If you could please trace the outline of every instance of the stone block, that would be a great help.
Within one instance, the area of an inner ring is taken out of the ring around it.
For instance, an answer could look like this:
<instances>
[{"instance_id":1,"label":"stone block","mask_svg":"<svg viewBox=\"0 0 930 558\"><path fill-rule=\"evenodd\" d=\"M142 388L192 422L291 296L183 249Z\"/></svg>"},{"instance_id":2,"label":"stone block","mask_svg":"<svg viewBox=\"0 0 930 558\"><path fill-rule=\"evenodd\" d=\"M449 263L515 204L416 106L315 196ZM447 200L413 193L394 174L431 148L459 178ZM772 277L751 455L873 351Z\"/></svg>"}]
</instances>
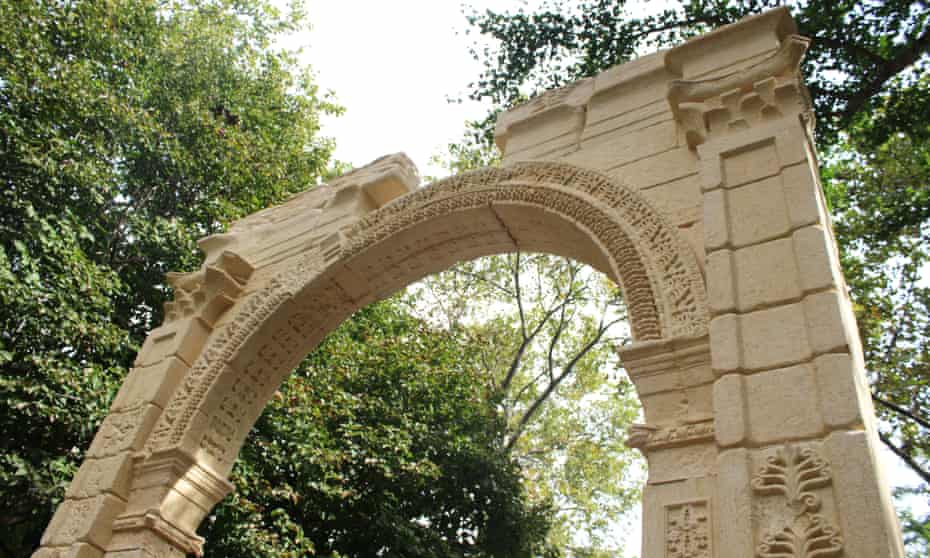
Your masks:
<instances>
[{"instance_id":1,"label":"stone block","mask_svg":"<svg viewBox=\"0 0 930 558\"><path fill-rule=\"evenodd\" d=\"M781 167L785 168L800 163L809 164L808 159L812 155L808 150L809 139L807 133L802 126L780 126L780 129L774 133L775 141Z\"/></svg>"},{"instance_id":2,"label":"stone block","mask_svg":"<svg viewBox=\"0 0 930 558\"><path fill-rule=\"evenodd\" d=\"M703 213L704 235L705 249L709 252L720 249L728 245L729 237L726 199L723 190L718 189L704 193Z\"/></svg>"},{"instance_id":3,"label":"stone block","mask_svg":"<svg viewBox=\"0 0 930 558\"><path fill-rule=\"evenodd\" d=\"M103 550L93 545L86 543L78 543L71 546L67 551L62 554L61 558L102 558L104 554Z\"/></svg>"},{"instance_id":4,"label":"stone block","mask_svg":"<svg viewBox=\"0 0 930 558\"><path fill-rule=\"evenodd\" d=\"M178 357L168 357L154 365L132 369L122 385L111 407L111 412L116 412L132 408L145 403L152 403L162 408L166 406L171 395L189 369L188 365Z\"/></svg>"},{"instance_id":5,"label":"stone block","mask_svg":"<svg viewBox=\"0 0 930 558\"><path fill-rule=\"evenodd\" d=\"M715 383L713 389L714 427L717 444L722 447L742 445L747 441L746 428L747 419L743 377L738 374L729 374L718 379Z\"/></svg>"},{"instance_id":6,"label":"stone block","mask_svg":"<svg viewBox=\"0 0 930 558\"><path fill-rule=\"evenodd\" d=\"M847 327L855 327L854 325L845 323L844 316L841 305L847 302L842 300L838 292L832 290L809 295L804 300L804 309L808 326L812 349L817 354L832 352L849 352L848 335L856 335L855 330L847 332Z\"/></svg>"},{"instance_id":7,"label":"stone block","mask_svg":"<svg viewBox=\"0 0 930 558\"><path fill-rule=\"evenodd\" d=\"M211 328L206 325L203 321L196 317L176 321L159 327L148 334L133 366L140 367L153 365L170 356L176 356L190 366L196 358L211 332Z\"/></svg>"},{"instance_id":8,"label":"stone block","mask_svg":"<svg viewBox=\"0 0 930 558\"><path fill-rule=\"evenodd\" d=\"M565 143L574 143L584 124L584 111L582 107L564 105L551 110L546 111L536 117L526 121L514 124L507 132L505 146L508 155L514 155L538 145L560 138L565 138Z\"/></svg>"},{"instance_id":9,"label":"stone block","mask_svg":"<svg viewBox=\"0 0 930 558\"><path fill-rule=\"evenodd\" d=\"M804 310L801 304L797 303L745 314L740 317L740 332L743 350L743 366L749 370L766 369L788 365L807 360L812 357L811 345L808 339L808 328Z\"/></svg>"},{"instance_id":10,"label":"stone block","mask_svg":"<svg viewBox=\"0 0 930 558\"><path fill-rule=\"evenodd\" d=\"M718 511L718 539L722 543L717 546L720 558L744 558L755 556L753 540L752 515L752 494L750 484L749 456L747 450L739 448L722 451L717 458L717 472L716 507Z\"/></svg>"},{"instance_id":11,"label":"stone block","mask_svg":"<svg viewBox=\"0 0 930 558\"><path fill-rule=\"evenodd\" d=\"M696 214L700 210L703 200L696 175L691 175L686 177L642 190L642 195L647 199L673 222L678 223L690 220L684 216Z\"/></svg>"},{"instance_id":12,"label":"stone block","mask_svg":"<svg viewBox=\"0 0 930 558\"><path fill-rule=\"evenodd\" d=\"M84 461L67 489L65 496L70 499L79 499L90 498L106 492L112 493L125 500L129 497L130 486L133 461L130 450L115 455L103 458L89 458Z\"/></svg>"},{"instance_id":13,"label":"stone block","mask_svg":"<svg viewBox=\"0 0 930 558\"><path fill-rule=\"evenodd\" d=\"M605 96L595 96L588 106L587 121L581 137L582 141L605 134L621 132L625 129L640 128L668 120L672 116L667 102L645 99L641 99L646 104L622 103L626 106L627 111L605 119L597 120L598 114L592 114L592 110Z\"/></svg>"},{"instance_id":14,"label":"stone block","mask_svg":"<svg viewBox=\"0 0 930 558\"><path fill-rule=\"evenodd\" d=\"M625 184L638 189L647 188L681 179L690 176L698 176L699 168L699 161L692 150L685 147L677 147L623 165L610 170L609 174Z\"/></svg>"},{"instance_id":15,"label":"stone block","mask_svg":"<svg viewBox=\"0 0 930 558\"><path fill-rule=\"evenodd\" d=\"M840 284L838 264L833 260L829 246L830 239L828 233L820 226L808 226L793 232L792 236L798 267L801 288L806 292L835 287Z\"/></svg>"},{"instance_id":16,"label":"stone block","mask_svg":"<svg viewBox=\"0 0 930 558\"><path fill-rule=\"evenodd\" d=\"M135 451L141 449L149 433L152 429L161 411L156 405L148 404L124 412L112 413L105 418L94 438L87 455L92 458L100 458L117 455L128 450Z\"/></svg>"},{"instance_id":17,"label":"stone block","mask_svg":"<svg viewBox=\"0 0 930 558\"><path fill-rule=\"evenodd\" d=\"M784 187L784 195L792 228L797 228L814 224L823 224L826 220L822 210L820 197L818 191L820 187L816 182L809 164L805 162L785 168L782 173L782 180Z\"/></svg>"},{"instance_id":18,"label":"stone block","mask_svg":"<svg viewBox=\"0 0 930 558\"><path fill-rule=\"evenodd\" d=\"M824 446L830 465L837 507L840 517L840 530L843 538L846 557L874 557L901 558L905 555L902 547L898 522L893 510L887 481L868 434L863 431L839 431L831 433L826 439Z\"/></svg>"},{"instance_id":19,"label":"stone block","mask_svg":"<svg viewBox=\"0 0 930 558\"><path fill-rule=\"evenodd\" d=\"M746 403L748 410L750 439L755 444L767 444L784 441L809 438L823 433L824 427L820 412L817 387L812 367L807 364L757 373L745 377Z\"/></svg>"},{"instance_id":20,"label":"stone block","mask_svg":"<svg viewBox=\"0 0 930 558\"><path fill-rule=\"evenodd\" d=\"M560 162L603 171L664 151L678 147L677 124L673 119L639 129L625 129L618 132L606 134L582 141L580 149L560 158Z\"/></svg>"},{"instance_id":21,"label":"stone block","mask_svg":"<svg viewBox=\"0 0 930 558\"><path fill-rule=\"evenodd\" d=\"M722 153L723 179L725 188L734 188L750 182L755 182L767 177L777 175L780 170L780 161L775 146L774 137L760 143L729 153Z\"/></svg>"},{"instance_id":22,"label":"stone block","mask_svg":"<svg viewBox=\"0 0 930 558\"><path fill-rule=\"evenodd\" d=\"M727 192L727 199L730 239L734 247L739 247L762 242L784 236L790 231L791 227L785 206L784 196L780 177L776 176L745 185Z\"/></svg>"},{"instance_id":23,"label":"stone block","mask_svg":"<svg viewBox=\"0 0 930 558\"><path fill-rule=\"evenodd\" d=\"M738 371L742 366L739 316L733 314L725 314L711 319L709 329L712 367L715 373L720 375L732 372Z\"/></svg>"},{"instance_id":24,"label":"stone block","mask_svg":"<svg viewBox=\"0 0 930 558\"><path fill-rule=\"evenodd\" d=\"M800 300L802 292L798 280L799 273L790 237L735 250L733 254L734 268L738 297L738 310L744 312L778 303Z\"/></svg>"},{"instance_id":25,"label":"stone block","mask_svg":"<svg viewBox=\"0 0 930 558\"><path fill-rule=\"evenodd\" d=\"M125 502L110 494L103 494L92 498L73 500L66 500L59 506L42 539L42 545L54 546L69 545L76 542L87 542L101 548L105 547L111 535L113 522L123 511L125 507Z\"/></svg>"},{"instance_id":26,"label":"stone block","mask_svg":"<svg viewBox=\"0 0 930 558\"><path fill-rule=\"evenodd\" d=\"M732 252L728 250L718 250L707 255L706 262L707 290L708 306L712 316L735 311L737 306L734 282L734 271L732 261Z\"/></svg>"},{"instance_id":27,"label":"stone block","mask_svg":"<svg viewBox=\"0 0 930 558\"><path fill-rule=\"evenodd\" d=\"M858 370L849 354L836 353L821 355L815 359L816 376L821 402L822 414L826 425L832 429L844 428L857 429L862 428L864 424L863 414L867 412L870 416L873 412L869 389L863 370Z\"/></svg>"},{"instance_id":28,"label":"stone block","mask_svg":"<svg viewBox=\"0 0 930 558\"><path fill-rule=\"evenodd\" d=\"M648 466L648 484L658 484L706 476L714 470L717 450L713 442L652 450L647 454Z\"/></svg>"}]
</instances>

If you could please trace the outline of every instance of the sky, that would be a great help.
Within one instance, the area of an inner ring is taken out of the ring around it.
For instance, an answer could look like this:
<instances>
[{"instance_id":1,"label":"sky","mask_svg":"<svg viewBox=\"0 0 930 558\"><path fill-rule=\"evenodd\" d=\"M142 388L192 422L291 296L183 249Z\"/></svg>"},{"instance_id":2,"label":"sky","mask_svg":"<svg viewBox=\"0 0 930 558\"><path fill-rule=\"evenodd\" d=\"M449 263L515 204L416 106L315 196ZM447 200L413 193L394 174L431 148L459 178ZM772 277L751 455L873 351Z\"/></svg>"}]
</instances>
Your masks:
<instances>
[{"instance_id":1,"label":"sky","mask_svg":"<svg viewBox=\"0 0 930 558\"><path fill-rule=\"evenodd\" d=\"M333 90L337 100L346 110L342 116L326 118L323 122L323 133L336 139L336 158L359 167L383 155L400 151L406 152L420 169L421 175L441 175L441 170L429 164L430 158L442 152L445 146L462 138L465 120L482 118L487 112L487 107L474 102L451 104L447 99L464 97L468 84L479 75L481 65L468 54L474 35L464 35L467 24L457 0L399 0L388 2L369 0L316 1L308 0L308 15L313 28L306 36L291 37L289 44L305 45L304 59L312 68L322 91ZM518 6L515 1L470 0L475 8Z\"/></svg>"}]
</instances>

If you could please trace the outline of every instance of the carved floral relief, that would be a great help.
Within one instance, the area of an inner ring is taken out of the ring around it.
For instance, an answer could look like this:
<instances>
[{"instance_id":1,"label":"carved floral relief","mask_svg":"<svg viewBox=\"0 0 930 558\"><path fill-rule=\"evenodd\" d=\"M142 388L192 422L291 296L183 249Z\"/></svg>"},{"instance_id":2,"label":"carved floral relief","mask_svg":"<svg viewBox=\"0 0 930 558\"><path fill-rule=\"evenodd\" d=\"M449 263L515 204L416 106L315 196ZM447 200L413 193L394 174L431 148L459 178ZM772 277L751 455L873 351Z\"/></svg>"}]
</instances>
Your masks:
<instances>
[{"instance_id":1,"label":"carved floral relief","mask_svg":"<svg viewBox=\"0 0 930 558\"><path fill-rule=\"evenodd\" d=\"M784 505L779 523L770 525L757 546L756 552L757 558L827 558L843 556L844 541L839 531L820 512L822 503L821 496L815 491L829 486L832 480L829 464L813 449L787 445L769 457L751 481L752 491L764 496L773 496L783 500Z\"/></svg>"}]
</instances>

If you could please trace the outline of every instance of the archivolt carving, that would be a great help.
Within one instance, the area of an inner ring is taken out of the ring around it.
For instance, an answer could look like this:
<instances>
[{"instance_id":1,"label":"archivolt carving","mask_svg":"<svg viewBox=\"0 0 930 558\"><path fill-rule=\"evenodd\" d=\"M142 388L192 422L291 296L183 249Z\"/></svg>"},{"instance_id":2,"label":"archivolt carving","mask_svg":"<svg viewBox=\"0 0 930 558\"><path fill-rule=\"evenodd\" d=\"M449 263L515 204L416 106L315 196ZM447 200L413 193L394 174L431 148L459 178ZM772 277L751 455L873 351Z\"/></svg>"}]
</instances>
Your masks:
<instances>
[{"instance_id":1,"label":"archivolt carving","mask_svg":"<svg viewBox=\"0 0 930 558\"><path fill-rule=\"evenodd\" d=\"M452 177L397 200L359 221L347 231L348 243L341 257L349 259L398 232L419 222L444 215L448 212L505 202L533 204L557 212L587 229L609 254L614 268L614 277L620 281L633 319L634 336L639 340L702 334L706 329L707 316L703 281L690 250L671 226L645 198L599 173L560 163L532 162L499 169L485 169Z\"/></svg>"},{"instance_id":2,"label":"archivolt carving","mask_svg":"<svg viewBox=\"0 0 930 558\"><path fill-rule=\"evenodd\" d=\"M348 262L402 230L458 210L487 206L496 203L515 203L535 205L563 215L589 231L610 257L615 276L621 280L637 340L704 334L707 317L703 281L689 249L659 213L641 197L603 175L564 164L530 163L503 169L487 169L454 177L400 198L367 215L346 230L339 249L320 247L303 255L261 289L237 303L234 316L217 330L160 417L147 448L154 451L179 444L211 387L250 336L256 333L294 294L306 290L333 262ZM267 378L239 387L255 396L252 405L224 406L221 413L214 413L199 445L220 463L229 464L235 455L226 455L237 447L233 440L244 435L250 417L269 395ZM276 347L275 362L252 363L251 367L263 376L284 373L280 365L303 356L308 326L291 322L292 332L280 332L272 338L292 337L295 341ZM307 320L316 327L326 321L324 316L350 312L353 303L343 292L337 292L339 300L322 301ZM328 290L340 290L334 282ZM268 354L261 347L257 355Z\"/></svg>"}]
</instances>

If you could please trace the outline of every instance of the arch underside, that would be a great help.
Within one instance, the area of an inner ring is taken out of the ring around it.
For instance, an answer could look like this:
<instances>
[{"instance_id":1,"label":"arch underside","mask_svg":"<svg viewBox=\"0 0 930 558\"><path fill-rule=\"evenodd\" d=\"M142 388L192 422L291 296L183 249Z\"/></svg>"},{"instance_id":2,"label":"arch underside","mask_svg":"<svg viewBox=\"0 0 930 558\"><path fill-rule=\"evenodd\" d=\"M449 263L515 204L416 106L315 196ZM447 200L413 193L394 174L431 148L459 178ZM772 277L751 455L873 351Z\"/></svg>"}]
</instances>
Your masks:
<instances>
[{"instance_id":1,"label":"arch underside","mask_svg":"<svg viewBox=\"0 0 930 558\"><path fill-rule=\"evenodd\" d=\"M403 197L361 219L347 232L340 252L328 256L324 250L312 250L279 263L260 274L271 277L266 286L243 298L221 323L160 418L147 447L153 452L180 446L221 475L230 470L246 434L283 378L331 331L358 308L389 295L426 276L475 257L518 250L544 252L570 257L599 269L620 284L630 314L634 339L641 341L704 335L707 321L703 283L692 253L677 233L647 201L604 175L563 164L533 163L502 169L487 169L447 179Z\"/></svg>"}]
</instances>

